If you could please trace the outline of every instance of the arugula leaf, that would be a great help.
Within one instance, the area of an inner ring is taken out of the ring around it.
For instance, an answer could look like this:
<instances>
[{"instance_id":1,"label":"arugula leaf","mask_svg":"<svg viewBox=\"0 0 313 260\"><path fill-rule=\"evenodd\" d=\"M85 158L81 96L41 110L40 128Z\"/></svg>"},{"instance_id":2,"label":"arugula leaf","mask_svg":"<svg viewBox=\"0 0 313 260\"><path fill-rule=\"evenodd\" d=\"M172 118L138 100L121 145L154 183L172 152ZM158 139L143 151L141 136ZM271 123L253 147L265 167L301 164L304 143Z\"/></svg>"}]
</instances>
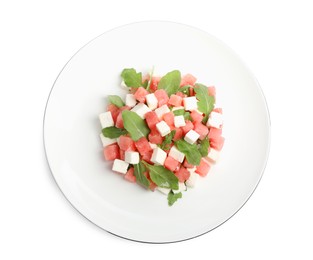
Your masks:
<instances>
[{"instance_id":1,"label":"arugula leaf","mask_svg":"<svg viewBox=\"0 0 313 260\"><path fill-rule=\"evenodd\" d=\"M202 157L198 149L196 144L190 144L183 140L179 140L174 143L179 151L185 154L187 161L191 164L195 165L199 165L200 163L201 157Z\"/></svg>"},{"instance_id":2,"label":"arugula leaf","mask_svg":"<svg viewBox=\"0 0 313 260\"><path fill-rule=\"evenodd\" d=\"M204 139L200 142L199 151L203 158L204 157L208 155L208 150L210 146L209 140L207 135L205 138L206 139Z\"/></svg>"},{"instance_id":3,"label":"arugula leaf","mask_svg":"<svg viewBox=\"0 0 313 260\"><path fill-rule=\"evenodd\" d=\"M142 83L142 86L146 89L148 89L148 86L149 82L150 81L146 80Z\"/></svg>"},{"instance_id":4,"label":"arugula leaf","mask_svg":"<svg viewBox=\"0 0 313 260\"><path fill-rule=\"evenodd\" d=\"M122 117L124 125L124 127L130 134L132 139L135 141L139 140L142 137L147 137L150 132L145 120L139 117L136 113L132 111L124 110L122 113Z\"/></svg>"},{"instance_id":5,"label":"arugula leaf","mask_svg":"<svg viewBox=\"0 0 313 260\"><path fill-rule=\"evenodd\" d=\"M148 168L151 180L158 186L164 188L168 188L176 190L179 188L178 183L178 179L173 172L167 169L162 166L151 165L145 162L144 163L147 168Z\"/></svg>"},{"instance_id":6,"label":"arugula leaf","mask_svg":"<svg viewBox=\"0 0 313 260\"><path fill-rule=\"evenodd\" d=\"M149 180L148 179L143 173L144 173L146 169L143 163L140 161L139 163L134 165L134 174L136 178L136 182L140 184L146 188L149 188L150 184Z\"/></svg>"},{"instance_id":7,"label":"arugula leaf","mask_svg":"<svg viewBox=\"0 0 313 260\"><path fill-rule=\"evenodd\" d=\"M172 140L176 133L176 130L172 130L168 135L166 135L164 140L160 146L160 148L164 150L168 150L170 147L171 142L172 144Z\"/></svg>"},{"instance_id":8,"label":"arugula leaf","mask_svg":"<svg viewBox=\"0 0 313 260\"><path fill-rule=\"evenodd\" d=\"M130 87L137 88L142 86L142 74L141 72L137 73L135 69L131 68L126 68L122 71L121 76L128 87Z\"/></svg>"},{"instance_id":9,"label":"arugula leaf","mask_svg":"<svg viewBox=\"0 0 313 260\"><path fill-rule=\"evenodd\" d=\"M205 85L197 83L196 82L194 90L196 93L196 97L199 101L198 102L198 110L204 113L205 115L203 122L206 123L208 119L208 115L210 114L214 107L215 102L215 98L213 96L209 96L208 93L208 89Z\"/></svg>"},{"instance_id":10,"label":"arugula leaf","mask_svg":"<svg viewBox=\"0 0 313 260\"><path fill-rule=\"evenodd\" d=\"M185 112L184 115L184 119L186 120L190 120L191 122L192 119L190 115L190 112Z\"/></svg>"},{"instance_id":11,"label":"arugula leaf","mask_svg":"<svg viewBox=\"0 0 313 260\"><path fill-rule=\"evenodd\" d=\"M110 103L115 105L116 106L120 108L121 107L125 106L125 104L121 98L119 96L115 95L109 95L108 98Z\"/></svg>"},{"instance_id":12,"label":"arugula leaf","mask_svg":"<svg viewBox=\"0 0 313 260\"><path fill-rule=\"evenodd\" d=\"M187 85L180 87L178 90L178 92L182 92L182 93L187 95L188 97L190 95L190 91L188 90L193 86L188 85Z\"/></svg>"},{"instance_id":13,"label":"arugula leaf","mask_svg":"<svg viewBox=\"0 0 313 260\"><path fill-rule=\"evenodd\" d=\"M185 110L183 109L179 109L174 111L173 112L175 116L184 115L185 114Z\"/></svg>"},{"instance_id":14,"label":"arugula leaf","mask_svg":"<svg viewBox=\"0 0 313 260\"><path fill-rule=\"evenodd\" d=\"M119 136L127 134L127 131L124 129L118 128L114 126L109 126L111 127L107 127L102 129L102 133L105 137L113 139L114 138L118 138Z\"/></svg>"},{"instance_id":15,"label":"arugula leaf","mask_svg":"<svg viewBox=\"0 0 313 260\"><path fill-rule=\"evenodd\" d=\"M164 89L167 93L169 95L177 93L178 90L180 86L181 79L181 75L180 71L176 70L175 70L168 73L164 76L161 79L158 85L158 89Z\"/></svg>"},{"instance_id":16,"label":"arugula leaf","mask_svg":"<svg viewBox=\"0 0 313 260\"><path fill-rule=\"evenodd\" d=\"M182 198L182 193L180 192L175 194L175 192L174 194L172 190L168 195L168 205L171 206L179 199Z\"/></svg>"}]
</instances>

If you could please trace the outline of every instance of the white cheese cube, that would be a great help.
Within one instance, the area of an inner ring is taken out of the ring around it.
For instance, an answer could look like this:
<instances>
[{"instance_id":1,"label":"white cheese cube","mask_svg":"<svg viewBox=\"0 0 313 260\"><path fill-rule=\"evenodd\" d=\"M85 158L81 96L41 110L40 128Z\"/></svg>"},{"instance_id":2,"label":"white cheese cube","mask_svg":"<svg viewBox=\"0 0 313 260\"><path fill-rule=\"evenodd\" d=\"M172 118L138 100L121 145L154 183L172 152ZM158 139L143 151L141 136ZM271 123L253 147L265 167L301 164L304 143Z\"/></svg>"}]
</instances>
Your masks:
<instances>
[{"instance_id":1,"label":"white cheese cube","mask_svg":"<svg viewBox=\"0 0 313 260\"><path fill-rule=\"evenodd\" d=\"M121 86L123 89L127 89L128 91L129 87L125 84L124 80L121 82Z\"/></svg>"},{"instance_id":2,"label":"white cheese cube","mask_svg":"<svg viewBox=\"0 0 313 260\"><path fill-rule=\"evenodd\" d=\"M166 195L168 195L170 193L171 189L167 188L157 187L157 190Z\"/></svg>"},{"instance_id":3,"label":"white cheese cube","mask_svg":"<svg viewBox=\"0 0 313 260\"><path fill-rule=\"evenodd\" d=\"M179 115L181 116L175 116L174 119L174 123L175 127L182 127L186 125L185 120L183 115Z\"/></svg>"},{"instance_id":4,"label":"white cheese cube","mask_svg":"<svg viewBox=\"0 0 313 260\"><path fill-rule=\"evenodd\" d=\"M158 123L157 122L156 127L158 131L161 135L163 137L171 132L171 129L170 128L165 121L162 121Z\"/></svg>"},{"instance_id":5,"label":"white cheese cube","mask_svg":"<svg viewBox=\"0 0 313 260\"><path fill-rule=\"evenodd\" d=\"M219 156L219 152L216 150L212 148L210 148L209 151L207 158L210 160L208 161L216 162L218 160Z\"/></svg>"},{"instance_id":6,"label":"white cheese cube","mask_svg":"<svg viewBox=\"0 0 313 260\"><path fill-rule=\"evenodd\" d=\"M155 110L156 113L159 119L162 119L164 114L165 114L169 112L170 112L170 110L167 105L162 105L162 106L156 109Z\"/></svg>"},{"instance_id":7,"label":"white cheese cube","mask_svg":"<svg viewBox=\"0 0 313 260\"><path fill-rule=\"evenodd\" d=\"M140 159L139 154L138 152L128 151L126 151L125 154L125 162L132 164L138 164Z\"/></svg>"},{"instance_id":8,"label":"white cheese cube","mask_svg":"<svg viewBox=\"0 0 313 260\"><path fill-rule=\"evenodd\" d=\"M149 143L149 144L152 150L158 147L157 145L150 142Z\"/></svg>"},{"instance_id":9,"label":"white cheese cube","mask_svg":"<svg viewBox=\"0 0 313 260\"><path fill-rule=\"evenodd\" d=\"M212 111L209 116L208 123L207 121L207 126L218 128L220 129L222 127L223 123L223 118L222 114Z\"/></svg>"},{"instance_id":10,"label":"white cheese cube","mask_svg":"<svg viewBox=\"0 0 313 260\"><path fill-rule=\"evenodd\" d=\"M137 102L133 94L127 94L126 97L125 102L126 106L133 107L137 104Z\"/></svg>"},{"instance_id":11,"label":"white cheese cube","mask_svg":"<svg viewBox=\"0 0 313 260\"><path fill-rule=\"evenodd\" d=\"M170 149L169 156L170 156L181 163L182 163L185 157L185 154L181 152L174 146Z\"/></svg>"},{"instance_id":12,"label":"white cheese cube","mask_svg":"<svg viewBox=\"0 0 313 260\"><path fill-rule=\"evenodd\" d=\"M197 141L200 136L198 133L193 130L191 130L185 135L184 139L185 141L191 144L193 144Z\"/></svg>"},{"instance_id":13,"label":"white cheese cube","mask_svg":"<svg viewBox=\"0 0 313 260\"><path fill-rule=\"evenodd\" d=\"M111 139L104 136L102 135L104 134L100 133L100 137L103 147L105 147L109 145L117 142L117 139Z\"/></svg>"},{"instance_id":14,"label":"white cheese cube","mask_svg":"<svg viewBox=\"0 0 313 260\"><path fill-rule=\"evenodd\" d=\"M151 109L144 104L142 103L140 103L138 104L130 110L136 113L143 119L145 118L145 114L151 111Z\"/></svg>"},{"instance_id":15,"label":"white cheese cube","mask_svg":"<svg viewBox=\"0 0 313 260\"><path fill-rule=\"evenodd\" d=\"M194 187L199 175L198 174L194 172L190 172L190 176L188 180L186 181L186 185L191 188L192 188Z\"/></svg>"},{"instance_id":16,"label":"white cheese cube","mask_svg":"<svg viewBox=\"0 0 313 260\"><path fill-rule=\"evenodd\" d=\"M151 162L152 162L158 165L164 165L165 159L166 161L167 153L158 147L154 149L153 150L152 156L151 158Z\"/></svg>"},{"instance_id":17,"label":"white cheese cube","mask_svg":"<svg viewBox=\"0 0 313 260\"><path fill-rule=\"evenodd\" d=\"M173 107L172 111L174 111L184 109L184 107L183 106L179 106L177 107Z\"/></svg>"},{"instance_id":18,"label":"white cheese cube","mask_svg":"<svg viewBox=\"0 0 313 260\"><path fill-rule=\"evenodd\" d=\"M153 93L149 94L145 96L148 107L152 110L156 109L158 105L158 100L155 95L156 94Z\"/></svg>"},{"instance_id":19,"label":"white cheese cube","mask_svg":"<svg viewBox=\"0 0 313 260\"><path fill-rule=\"evenodd\" d=\"M122 160L116 159L115 159L113 163L112 171L113 169L113 171L121 173L126 174L127 170L129 166L130 165L126 162Z\"/></svg>"},{"instance_id":20,"label":"white cheese cube","mask_svg":"<svg viewBox=\"0 0 313 260\"><path fill-rule=\"evenodd\" d=\"M198 107L197 102L198 102L196 98L197 97L191 96L193 97L189 97L183 98L183 102L185 110L191 111L197 109Z\"/></svg>"},{"instance_id":21,"label":"white cheese cube","mask_svg":"<svg viewBox=\"0 0 313 260\"><path fill-rule=\"evenodd\" d=\"M102 113L99 115L99 118L102 128L111 127L109 126L114 126L114 123L111 112L109 111Z\"/></svg>"},{"instance_id":22,"label":"white cheese cube","mask_svg":"<svg viewBox=\"0 0 313 260\"><path fill-rule=\"evenodd\" d=\"M186 191L186 187L184 183L183 182L179 182L178 185L178 187L179 185L178 190L172 190L174 194L175 193L176 194L182 192L182 191Z\"/></svg>"}]
</instances>

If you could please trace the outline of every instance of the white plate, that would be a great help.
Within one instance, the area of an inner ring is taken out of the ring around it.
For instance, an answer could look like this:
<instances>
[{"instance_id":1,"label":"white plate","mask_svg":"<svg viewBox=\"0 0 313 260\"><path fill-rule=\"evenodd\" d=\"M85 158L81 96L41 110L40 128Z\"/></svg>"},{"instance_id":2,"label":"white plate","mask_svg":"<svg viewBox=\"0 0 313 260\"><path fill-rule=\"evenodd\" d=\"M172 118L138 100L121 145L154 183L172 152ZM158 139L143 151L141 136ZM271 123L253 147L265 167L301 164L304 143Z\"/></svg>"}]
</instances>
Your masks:
<instances>
[{"instance_id":1,"label":"white plate","mask_svg":"<svg viewBox=\"0 0 313 260\"><path fill-rule=\"evenodd\" d=\"M50 94L45 113L44 128L44 141L47 158L53 175L59 187L71 204L83 215L101 228L119 236L132 240L158 243L179 241L195 237L214 229L232 216L243 206L255 189L263 173L269 152L270 122L266 103L260 87L253 75L233 51L211 35L197 29L181 24L165 22L143 22L123 26L103 34L90 42L76 53L63 69L57 79ZM105 110L107 94L115 94L123 96L127 93L120 88L120 73L124 67L133 67L140 71L148 71L153 65L158 73L162 74L177 68L183 73L192 73L198 78L198 82L217 86L217 104L223 108L225 122L223 131L226 141L219 161L205 178L201 178L194 189L190 189L183 194L183 198L172 207L168 207L166 197L158 192L149 192L139 186L125 181L122 176L111 171L111 164L102 160L102 148L99 136L101 129L97 115Z\"/></svg>"}]
</instances>

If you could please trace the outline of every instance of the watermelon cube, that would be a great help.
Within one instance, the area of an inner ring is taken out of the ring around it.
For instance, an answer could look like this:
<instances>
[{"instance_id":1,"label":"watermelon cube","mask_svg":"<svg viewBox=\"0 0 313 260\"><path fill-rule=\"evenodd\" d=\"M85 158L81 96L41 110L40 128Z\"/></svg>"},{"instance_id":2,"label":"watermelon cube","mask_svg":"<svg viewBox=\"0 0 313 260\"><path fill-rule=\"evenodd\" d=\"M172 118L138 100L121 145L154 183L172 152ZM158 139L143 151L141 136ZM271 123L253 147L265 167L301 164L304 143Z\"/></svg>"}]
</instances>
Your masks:
<instances>
[{"instance_id":1,"label":"watermelon cube","mask_svg":"<svg viewBox=\"0 0 313 260\"><path fill-rule=\"evenodd\" d=\"M120 148L121 149L125 151L136 151L135 144L134 142L130 137L126 136L120 136L119 139L118 144Z\"/></svg>"},{"instance_id":2,"label":"watermelon cube","mask_svg":"<svg viewBox=\"0 0 313 260\"><path fill-rule=\"evenodd\" d=\"M183 131L184 136L186 134L191 130L193 130L194 126L192 122L188 120L185 121L186 125L182 127L181 127Z\"/></svg>"},{"instance_id":3,"label":"watermelon cube","mask_svg":"<svg viewBox=\"0 0 313 260\"><path fill-rule=\"evenodd\" d=\"M176 131L174 137L173 136L173 141L177 141L181 139L182 139L184 133L182 129L183 128L173 128L175 129L172 129Z\"/></svg>"},{"instance_id":4,"label":"watermelon cube","mask_svg":"<svg viewBox=\"0 0 313 260\"><path fill-rule=\"evenodd\" d=\"M113 145L106 146L103 151L104 157L105 159L109 161L117 159L120 159L119 148L117 144L111 144Z\"/></svg>"},{"instance_id":5,"label":"watermelon cube","mask_svg":"<svg viewBox=\"0 0 313 260\"><path fill-rule=\"evenodd\" d=\"M169 99L168 95L166 91L162 89L159 89L154 92L154 93L156 97L158 100L158 107L162 107L160 106L167 104L169 100Z\"/></svg>"},{"instance_id":6,"label":"watermelon cube","mask_svg":"<svg viewBox=\"0 0 313 260\"><path fill-rule=\"evenodd\" d=\"M144 103L146 100L145 96L150 93L144 88L143 87L139 87L134 94L134 96L136 99L137 100L141 103Z\"/></svg>"},{"instance_id":7,"label":"watermelon cube","mask_svg":"<svg viewBox=\"0 0 313 260\"><path fill-rule=\"evenodd\" d=\"M125 160L125 151L121 149L119 149L119 153L120 157L121 160Z\"/></svg>"},{"instance_id":8,"label":"watermelon cube","mask_svg":"<svg viewBox=\"0 0 313 260\"><path fill-rule=\"evenodd\" d=\"M137 149L141 156L142 155L143 155L148 152L152 150L152 149L148 141L145 137L140 138L138 141L135 141L135 145Z\"/></svg>"},{"instance_id":9,"label":"watermelon cube","mask_svg":"<svg viewBox=\"0 0 313 260\"><path fill-rule=\"evenodd\" d=\"M223 148L225 140L225 138L221 136L217 137L219 138L210 139L210 146L218 151L219 151Z\"/></svg>"},{"instance_id":10,"label":"watermelon cube","mask_svg":"<svg viewBox=\"0 0 313 260\"><path fill-rule=\"evenodd\" d=\"M214 86L209 86L208 89L208 95L210 96L214 96L215 98L216 94L216 90Z\"/></svg>"},{"instance_id":11,"label":"watermelon cube","mask_svg":"<svg viewBox=\"0 0 313 260\"><path fill-rule=\"evenodd\" d=\"M196 83L197 79L192 75L191 74L187 74L183 76L181 80L180 86L190 85L192 86Z\"/></svg>"},{"instance_id":12,"label":"watermelon cube","mask_svg":"<svg viewBox=\"0 0 313 260\"><path fill-rule=\"evenodd\" d=\"M171 95L169 100L168 103L168 104L173 106L178 107L182 105L182 97L177 95L173 95L175 94Z\"/></svg>"},{"instance_id":13,"label":"watermelon cube","mask_svg":"<svg viewBox=\"0 0 313 260\"><path fill-rule=\"evenodd\" d=\"M198 133L200 135L199 139L202 140L207 136L209 131L208 127L204 125L200 122L195 122L194 125L194 131Z\"/></svg>"},{"instance_id":14,"label":"watermelon cube","mask_svg":"<svg viewBox=\"0 0 313 260\"><path fill-rule=\"evenodd\" d=\"M160 122L158 117L156 113L153 111L146 113L145 116L146 122L148 126L151 130L156 130L156 124Z\"/></svg>"},{"instance_id":15,"label":"watermelon cube","mask_svg":"<svg viewBox=\"0 0 313 260\"><path fill-rule=\"evenodd\" d=\"M214 108L213 111L221 114L223 113L222 108Z\"/></svg>"},{"instance_id":16,"label":"watermelon cube","mask_svg":"<svg viewBox=\"0 0 313 260\"><path fill-rule=\"evenodd\" d=\"M132 166L126 173L124 176L124 178L130 182L136 183L134 182L136 182L136 178L134 174L134 169Z\"/></svg>"},{"instance_id":17,"label":"watermelon cube","mask_svg":"<svg viewBox=\"0 0 313 260\"><path fill-rule=\"evenodd\" d=\"M211 127L208 134L208 138L211 140L212 139L218 139L222 134L222 129L218 129L218 128Z\"/></svg>"},{"instance_id":18,"label":"watermelon cube","mask_svg":"<svg viewBox=\"0 0 313 260\"><path fill-rule=\"evenodd\" d=\"M163 119L167 124L168 126L173 127L174 125L174 114L173 112L169 112L163 115Z\"/></svg>"},{"instance_id":19,"label":"watermelon cube","mask_svg":"<svg viewBox=\"0 0 313 260\"><path fill-rule=\"evenodd\" d=\"M119 112L120 112L118 107L113 104L109 104L107 107L107 110L110 111L114 122L115 123L117 119Z\"/></svg>"},{"instance_id":20,"label":"watermelon cube","mask_svg":"<svg viewBox=\"0 0 313 260\"><path fill-rule=\"evenodd\" d=\"M173 172L179 167L180 163L176 160L170 156L168 156L165 161L164 163L164 167Z\"/></svg>"},{"instance_id":21,"label":"watermelon cube","mask_svg":"<svg viewBox=\"0 0 313 260\"><path fill-rule=\"evenodd\" d=\"M152 130L148 136L149 141L154 144L161 144L163 142L163 138L157 130Z\"/></svg>"},{"instance_id":22,"label":"watermelon cube","mask_svg":"<svg viewBox=\"0 0 313 260\"><path fill-rule=\"evenodd\" d=\"M150 85L150 88L151 92L155 92L157 90L159 81L160 81L161 77L152 77Z\"/></svg>"},{"instance_id":23,"label":"watermelon cube","mask_svg":"<svg viewBox=\"0 0 313 260\"><path fill-rule=\"evenodd\" d=\"M148 151L141 156L141 160L143 160L149 163L152 163L151 160L152 155L153 151L151 150L149 151Z\"/></svg>"},{"instance_id":24,"label":"watermelon cube","mask_svg":"<svg viewBox=\"0 0 313 260\"><path fill-rule=\"evenodd\" d=\"M185 168L192 168L195 166L193 165L189 163L188 163L187 159L185 159L183 165Z\"/></svg>"},{"instance_id":25,"label":"watermelon cube","mask_svg":"<svg viewBox=\"0 0 313 260\"><path fill-rule=\"evenodd\" d=\"M181 182L184 182L189 179L190 175L190 173L185 167L181 166L179 170L174 173L178 179L180 183Z\"/></svg>"},{"instance_id":26,"label":"watermelon cube","mask_svg":"<svg viewBox=\"0 0 313 260\"><path fill-rule=\"evenodd\" d=\"M203 158L202 158L200 162L200 165L196 167L196 168L195 172L199 174L200 176L205 177L208 173L211 167L208 161Z\"/></svg>"},{"instance_id":27,"label":"watermelon cube","mask_svg":"<svg viewBox=\"0 0 313 260\"><path fill-rule=\"evenodd\" d=\"M184 98L188 96L186 95L185 94L181 92L177 92L176 95L182 98Z\"/></svg>"},{"instance_id":28,"label":"watermelon cube","mask_svg":"<svg viewBox=\"0 0 313 260\"><path fill-rule=\"evenodd\" d=\"M191 119L192 117L193 122L201 122L203 118L203 115L196 110L194 110L190 113Z\"/></svg>"}]
</instances>

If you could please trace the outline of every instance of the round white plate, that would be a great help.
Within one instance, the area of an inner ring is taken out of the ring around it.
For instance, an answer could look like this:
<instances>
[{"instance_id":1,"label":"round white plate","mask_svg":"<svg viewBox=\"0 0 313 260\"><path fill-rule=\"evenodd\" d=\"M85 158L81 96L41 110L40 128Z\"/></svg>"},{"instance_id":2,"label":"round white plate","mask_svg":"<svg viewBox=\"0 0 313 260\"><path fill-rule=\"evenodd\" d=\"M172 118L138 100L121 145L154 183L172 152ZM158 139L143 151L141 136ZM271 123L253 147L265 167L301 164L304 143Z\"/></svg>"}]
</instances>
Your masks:
<instances>
[{"instance_id":1,"label":"round white plate","mask_svg":"<svg viewBox=\"0 0 313 260\"><path fill-rule=\"evenodd\" d=\"M200 30L181 24L166 22L141 22L120 27L101 35L87 44L75 54L62 70L55 83L49 97L45 113L44 126L44 143L47 157L52 174L64 195L77 210L88 219L105 230L122 237L136 241L160 243L180 241L201 235L219 226L237 212L249 198L259 182L265 167L269 151L270 121L265 99L258 83L250 71L234 52L214 37ZM215 85L217 90L217 105L223 108L225 121L223 131L226 141L219 160L206 177L199 180L195 188L183 193L183 198L171 207L167 206L167 197L158 192L151 192L124 180L122 175L112 172L110 162L105 162L102 157L102 147L99 137L101 129L97 115L106 110L106 96L112 94L124 96L127 92L120 87L120 73L125 67L135 68L139 71L147 72L153 67L161 75L174 69L180 70L183 74L190 73L196 76L199 82L208 85Z\"/></svg>"}]
</instances>

